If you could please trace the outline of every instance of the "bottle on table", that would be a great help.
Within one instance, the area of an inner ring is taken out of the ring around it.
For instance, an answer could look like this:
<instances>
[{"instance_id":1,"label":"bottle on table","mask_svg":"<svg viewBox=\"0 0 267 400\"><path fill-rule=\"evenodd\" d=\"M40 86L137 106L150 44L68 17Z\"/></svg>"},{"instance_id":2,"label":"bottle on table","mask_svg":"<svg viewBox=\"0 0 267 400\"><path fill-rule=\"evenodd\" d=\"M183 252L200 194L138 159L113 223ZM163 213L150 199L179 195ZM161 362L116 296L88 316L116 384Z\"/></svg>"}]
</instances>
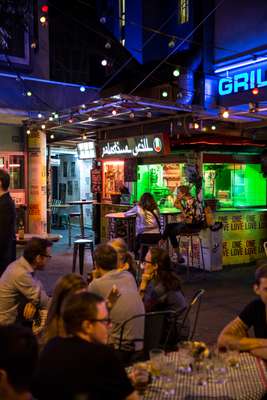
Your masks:
<instances>
[{"instance_id":1,"label":"bottle on table","mask_svg":"<svg viewBox=\"0 0 267 400\"><path fill-rule=\"evenodd\" d=\"M25 239L24 238L25 231L24 228L24 224L22 220L20 220L18 230L18 236L19 240Z\"/></svg>"}]
</instances>

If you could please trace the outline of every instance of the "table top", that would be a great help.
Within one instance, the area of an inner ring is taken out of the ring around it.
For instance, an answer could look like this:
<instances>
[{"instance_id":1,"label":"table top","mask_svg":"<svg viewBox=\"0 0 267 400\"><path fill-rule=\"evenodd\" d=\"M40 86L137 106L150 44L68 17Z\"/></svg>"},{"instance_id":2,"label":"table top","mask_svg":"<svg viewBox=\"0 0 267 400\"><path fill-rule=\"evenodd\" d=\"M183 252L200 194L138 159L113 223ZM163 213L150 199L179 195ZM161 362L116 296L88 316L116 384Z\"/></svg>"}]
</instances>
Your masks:
<instances>
[{"instance_id":1,"label":"table top","mask_svg":"<svg viewBox=\"0 0 267 400\"><path fill-rule=\"evenodd\" d=\"M17 234L16 239L16 244L24 245L30 240L34 237L38 237L42 238L47 239L53 242L58 242L61 238L62 240L62 235L54 234L35 234L25 233L24 238L25 239L19 239Z\"/></svg>"},{"instance_id":2,"label":"table top","mask_svg":"<svg viewBox=\"0 0 267 400\"><path fill-rule=\"evenodd\" d=\"M76 201L68 201L68 204L71 205L81 205L85 204L83 205L93 204L93 200L78 200Z\"/></svg>"},{"instance_id":3,"label":"table top","mask_svg":"<svg viewBox=\"0 0 267 400\"><path fill-rule=\"evenodd\" d=\"M124 216L126 215L122 212L117 212L119 213L109 213L104 216L107 218L115 218L122 219L135 218L135 214L134 216Z\"/></svg>"},{"instance_id":4,"label":"table top","mask_svg":"<svg viewBox=\"0 0 267 400\"><path fill-rule=\"evenodd\" d=\"M233 367L228 367L225 383L217 383L208 380L207 385L200 385L197 381L196 376L192 373L183 373L178 371L178 366L182 364L179 359L179 352L175 352L167 354L168 360L173 361L177 369L174 373L175 379L175 395L169 397L172 399L191 400L209 400L213 399L230 400L261 400L267 389L267 373L264 362L260 359L253 356L248 353L240 353L240 364L239 368ZM162 378L160 378L149 385L143 398L153 400L162 400L166 398L162 384Z\"/></svg>"},{"instance_id":5,"label":"table top","mask_svg":"<svg viewBox=\"0 0 267 400\"><path fill-rule=\"evenodd\" d=\"M50 209L51 208L69 208L72 206L69 204L58 204L56 205L51 205Z\"/></svg>"}]
</instances>

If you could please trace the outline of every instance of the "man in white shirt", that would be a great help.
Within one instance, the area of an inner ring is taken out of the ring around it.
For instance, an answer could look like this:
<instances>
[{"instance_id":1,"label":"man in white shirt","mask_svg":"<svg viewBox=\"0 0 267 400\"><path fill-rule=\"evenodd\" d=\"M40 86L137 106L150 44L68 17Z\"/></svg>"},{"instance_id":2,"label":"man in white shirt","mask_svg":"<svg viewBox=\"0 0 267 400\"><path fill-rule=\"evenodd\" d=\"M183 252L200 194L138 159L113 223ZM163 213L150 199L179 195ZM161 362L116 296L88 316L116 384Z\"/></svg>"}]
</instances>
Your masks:
<instances>
[{"instance_id":1,"label":"man in white shirt","mask_svg":"<svg viewBox=\"0 0 267 400\"><path fill-rule=\"evenodd\" d=\"M46 293L41 282L35 277L35 271L44 269L48 259L51 257L51 249L52 243L48 240L36 237L31 239L27 244L24 250L23 256L18 259L9 265L3 274L0 279L0 325L8 325L16 322L18 315L19 306L27 301L34 305L36 308L43 309L47 309L49 304L50 299Z\"/></svg>"}]
</instances>

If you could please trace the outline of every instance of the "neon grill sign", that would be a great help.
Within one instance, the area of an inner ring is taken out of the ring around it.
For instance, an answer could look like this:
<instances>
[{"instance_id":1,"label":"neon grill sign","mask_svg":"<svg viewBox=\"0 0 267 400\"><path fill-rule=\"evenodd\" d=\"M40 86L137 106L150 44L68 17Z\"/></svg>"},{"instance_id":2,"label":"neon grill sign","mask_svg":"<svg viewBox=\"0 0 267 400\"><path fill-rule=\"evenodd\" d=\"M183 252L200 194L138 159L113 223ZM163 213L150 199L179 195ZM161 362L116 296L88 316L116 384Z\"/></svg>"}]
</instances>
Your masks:
<instances>
[{"instance_id":1,"label":"neon grill sign","mask_svg":"<svg viewBox=\"0 0 267 400\"><path fill-rule=\"evenodd\" d=\"M265 79L267 70L267 67L263 68L259 68L251 70L247 72L238 73L230 77L224 77L219 80L218 88L219 96L223 96L231 94L235 94L243 91L247 91L257 87L259 88L267 86L267 80Z\"/></svg>"},{"instance_id":2,"label":"neon grill sign","mask_svg":"<svg viewBox=\"0 0 267 400\"><path fill-rule=\"evenodd\" d=\"M165 153L163 134L153 136L131 137L130 138L105 142L100 142L99 147L99 154L101 158L105 158L117 156L120 156L125 158L130 157L143 157L153 155L159 155Z\"/></svg>"}]
</instances>

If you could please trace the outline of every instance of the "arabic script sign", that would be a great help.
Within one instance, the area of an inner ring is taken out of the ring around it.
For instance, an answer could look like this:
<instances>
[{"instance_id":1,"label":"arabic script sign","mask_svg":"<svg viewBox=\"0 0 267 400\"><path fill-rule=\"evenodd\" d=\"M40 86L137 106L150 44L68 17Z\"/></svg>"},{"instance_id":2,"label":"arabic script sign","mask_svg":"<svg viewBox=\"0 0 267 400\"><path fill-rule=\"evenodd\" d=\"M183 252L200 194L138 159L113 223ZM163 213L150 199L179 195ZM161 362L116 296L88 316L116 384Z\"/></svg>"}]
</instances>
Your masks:
<instances>
[{"instance_id":1,"label":"arabic script sign","mask_svg":"<svg viewBox=\"0 0 267 400\"><path fill-rule=\"evenodd\" d=\"M143 157L147 156L165 154L166 151L165 140L162 133L157 135L150 135L139 137L132 137L125 139L120 139L112 141L104 142L100 142L99 146L100 154L100 158L105 158L117 156L120 156L125 158L130 157Z\"/></svg>"}]
</instances>

